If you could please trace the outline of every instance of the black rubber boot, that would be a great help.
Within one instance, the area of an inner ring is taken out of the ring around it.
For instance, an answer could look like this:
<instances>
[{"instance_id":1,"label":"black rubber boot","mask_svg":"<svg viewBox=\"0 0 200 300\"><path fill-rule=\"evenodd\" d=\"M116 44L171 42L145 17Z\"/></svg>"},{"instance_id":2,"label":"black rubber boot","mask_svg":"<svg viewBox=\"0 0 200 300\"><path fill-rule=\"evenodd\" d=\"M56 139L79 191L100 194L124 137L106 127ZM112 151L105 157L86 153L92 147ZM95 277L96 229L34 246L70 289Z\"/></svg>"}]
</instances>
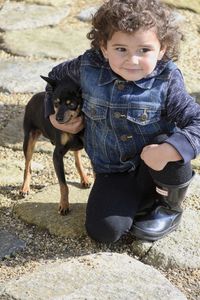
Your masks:
<instances>
[{"instance_id":1,"label":"black rubber boot","mask_svg":"<svg viewBox=\"0 0 200 300\"><path fill-rule=\"evenodd\" d=\"M175 185L164 185L157 182L156 185L157 198L154 203L152 207L141 213L136 216L131 230L132 234L138 238L150 241L155 241L163 237L173 231L177 228L181 220L182 213L181 204L185 197L186 192L191 181L191 178L189 181L183 184L174 186Z\"/></svg>"}]
</instances>

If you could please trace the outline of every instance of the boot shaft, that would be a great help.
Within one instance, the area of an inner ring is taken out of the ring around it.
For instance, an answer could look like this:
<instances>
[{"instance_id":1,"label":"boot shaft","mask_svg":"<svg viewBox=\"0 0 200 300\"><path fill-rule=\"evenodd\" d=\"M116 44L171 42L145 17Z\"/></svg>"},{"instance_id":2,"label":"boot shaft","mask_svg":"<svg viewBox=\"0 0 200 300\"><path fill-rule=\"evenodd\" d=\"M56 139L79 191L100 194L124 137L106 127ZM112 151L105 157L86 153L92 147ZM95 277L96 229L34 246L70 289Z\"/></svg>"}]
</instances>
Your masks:
<instances>
[{"instance_id":1,"label":"boot shaft","mask_svg":"<svg viewBox=\"0 0 200 300\"><path fill-rule=\"evenodd\" d=\"M193 172L192 178L187 182L183 184L174 186L175 185L167 185L156 182L156 191L159 195L159 200L166 206L173 210L180 212L182 212L181 205L183 201L185 198L187 190L194 176L194 174Z\"/></svg>"}]
</instances>

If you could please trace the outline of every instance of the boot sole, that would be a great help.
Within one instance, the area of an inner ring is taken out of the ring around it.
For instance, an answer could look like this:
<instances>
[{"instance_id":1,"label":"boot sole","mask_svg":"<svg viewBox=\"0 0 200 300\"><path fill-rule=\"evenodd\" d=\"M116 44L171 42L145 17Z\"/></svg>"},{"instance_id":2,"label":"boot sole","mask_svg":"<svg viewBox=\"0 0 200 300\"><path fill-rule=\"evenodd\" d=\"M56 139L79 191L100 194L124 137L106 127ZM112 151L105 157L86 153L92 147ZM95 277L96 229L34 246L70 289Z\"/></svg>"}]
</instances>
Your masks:
<instances>
[{"instance_id":1,"label":"boot sole","mask_svg":"<svg viewBox=\"0 0 200 300\"><path fill-rule=\"evenodd\" d=\"M179 222L175 224L167 230L163 231L156 235L151 235L150 231L148 236L148 234L149 233L145 232L138 228L134 226L131 229L131 233L136 237L139 239L150 241L155 241L160 239L164 237L170 233L176 230L178 227L180 223L180 220Z\"/></svg>"}]
</instances>

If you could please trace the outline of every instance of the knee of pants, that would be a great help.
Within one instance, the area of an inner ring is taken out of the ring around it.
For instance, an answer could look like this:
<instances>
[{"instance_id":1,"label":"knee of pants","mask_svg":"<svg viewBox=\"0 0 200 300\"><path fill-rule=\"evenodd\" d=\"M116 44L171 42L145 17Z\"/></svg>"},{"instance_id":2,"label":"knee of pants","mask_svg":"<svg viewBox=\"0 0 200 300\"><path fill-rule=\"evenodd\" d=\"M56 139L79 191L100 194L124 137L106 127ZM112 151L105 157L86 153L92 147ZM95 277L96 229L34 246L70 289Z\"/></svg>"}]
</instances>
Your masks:
<instances>
[{"instance_id":1,"label":"knee of pants","mask_svg":"<svg viewBox=\"0 0 200 300\"><path fill-rule=\"evenodd\" d=\"M99 242L106 243L113 243L120 239L123 234L127 233L130 229L132 225L133 220L130 218L124 218L116 216L112 216L101 220L95 220L91 221L87 220L85 224L88 235L93 239Z\"/></svg>"}]
</instances>

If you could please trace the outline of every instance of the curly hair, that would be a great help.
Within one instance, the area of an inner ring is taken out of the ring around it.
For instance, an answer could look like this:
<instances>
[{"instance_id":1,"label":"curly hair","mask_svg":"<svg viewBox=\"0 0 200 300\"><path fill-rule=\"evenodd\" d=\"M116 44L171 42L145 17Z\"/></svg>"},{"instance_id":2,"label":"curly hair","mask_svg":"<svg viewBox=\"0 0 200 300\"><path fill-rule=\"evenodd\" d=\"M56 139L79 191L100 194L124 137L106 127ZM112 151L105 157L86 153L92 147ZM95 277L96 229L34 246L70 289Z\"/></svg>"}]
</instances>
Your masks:
<instances>
[{"instance_id":1,"label":"curly hair","mask_svg":"<svg viewBox=\"0 0 200 300\"><path fill-rule=\"evenodd\" d=\"M171 59L175 60L178 58L180 41L182 36L178 26L174 20L173 13L170 9L158 0L108 0L98 9L92 20L92 30L87 34L87 38L91 41L91 47L98 49L102 46L106 47L107 41L111 39L113 34L118 31L129 33L133 33L141 28L145 30L155 29L159 42L160 40L161 47L165 46L166 50L164 58L166 60Z\"/></svg>"}]
</instances>

